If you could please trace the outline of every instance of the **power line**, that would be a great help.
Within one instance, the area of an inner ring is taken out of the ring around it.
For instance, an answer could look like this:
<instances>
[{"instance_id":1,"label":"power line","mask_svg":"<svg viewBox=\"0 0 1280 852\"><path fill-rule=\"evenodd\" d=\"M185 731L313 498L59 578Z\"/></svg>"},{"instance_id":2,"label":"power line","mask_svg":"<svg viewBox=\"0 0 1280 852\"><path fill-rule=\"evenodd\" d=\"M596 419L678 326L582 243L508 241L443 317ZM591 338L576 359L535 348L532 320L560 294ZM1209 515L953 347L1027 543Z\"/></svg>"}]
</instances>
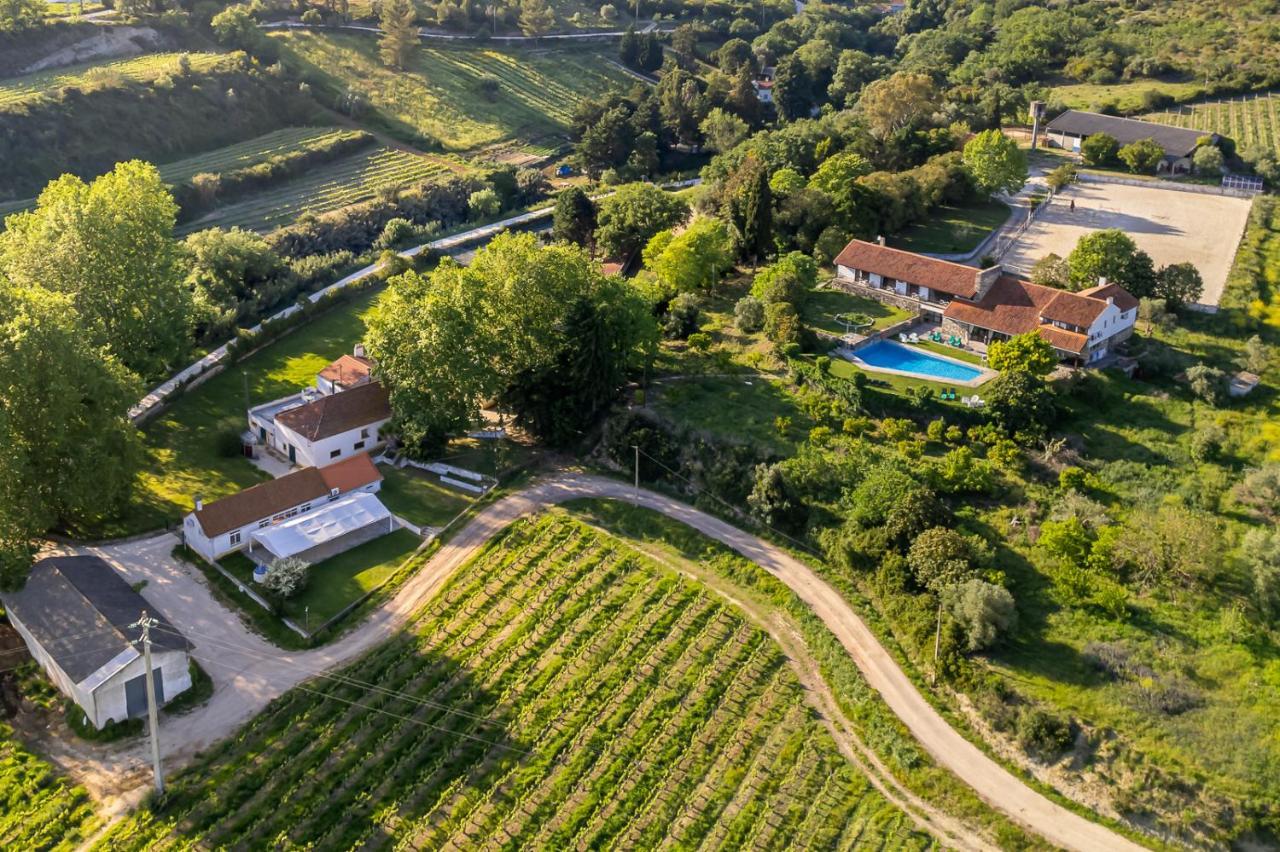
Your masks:
<instances>
[{"instance_id":1,"label":"power line","mask_svg":"<svg viewBox=\"0 0 1280 852\"><path fill-rule=\"evenodd\" d=\"M348 705L384 715L406 722L435 730L449 735L462 737L492 747L528 755L534 752L494 740L490 740L467 732L448 728L425 721L393 712L311 688L301 684L296 684L290 689L297 689L317 695L323 698L332 699ZM230 665L217 660L213 665L225 665L230 669ZM485 722L493 722L488 718L480 718Z\"/></svg>"}]
</instances>

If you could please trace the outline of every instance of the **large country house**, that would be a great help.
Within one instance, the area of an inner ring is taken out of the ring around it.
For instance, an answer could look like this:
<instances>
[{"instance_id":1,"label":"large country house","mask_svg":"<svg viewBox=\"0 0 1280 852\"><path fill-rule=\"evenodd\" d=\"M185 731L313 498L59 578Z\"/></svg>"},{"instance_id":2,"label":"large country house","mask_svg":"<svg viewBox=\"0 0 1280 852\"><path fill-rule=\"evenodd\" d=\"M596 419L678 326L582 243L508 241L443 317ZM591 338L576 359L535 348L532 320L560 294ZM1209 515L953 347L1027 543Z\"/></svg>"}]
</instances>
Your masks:
<instances>
[{"instance_id":1,"label":"large country house","mask_svg":"<svg viewBox=\"0 0 1280 852\"><path fill-rule=\"evenodd\" d=\"M1062 359L1081 365L1096 363L1131 336L1136 323L1138 300L1121 286L1100 281L1098 286L1076 293L1039 285L1005 273L1001 266L979 269L891 248L879 243L854 240L836 257L837 283L888 302L917 309L924 317L940 322L943 332L983 344L1036 330L1049 341Z\"/></svg>"},{"instance_id":2,"label":"large country house","mask_svg":"<svg viewBox=\"0 0 1280 852\"><path fill-rule=\"evenodd\" d=\"M320 467L381 446L386 441L382 431L391 416L388 392L383 385L371 378L371 363L364 355L362 347L357 347L354 356L345 355L327 366L317 376L316 385L296 394L254 407L248 413L249 438L252 443L295 464Z\"/></svg>"}]
</instances>

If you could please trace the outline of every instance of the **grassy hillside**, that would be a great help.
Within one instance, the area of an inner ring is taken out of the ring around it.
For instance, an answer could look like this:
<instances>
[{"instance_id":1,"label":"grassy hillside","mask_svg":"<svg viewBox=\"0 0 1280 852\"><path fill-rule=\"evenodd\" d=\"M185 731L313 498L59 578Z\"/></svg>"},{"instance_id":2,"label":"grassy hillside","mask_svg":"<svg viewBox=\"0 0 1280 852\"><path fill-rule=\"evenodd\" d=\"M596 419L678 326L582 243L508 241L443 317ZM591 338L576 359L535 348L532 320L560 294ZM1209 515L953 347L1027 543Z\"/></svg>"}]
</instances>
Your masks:
<instances>
[{"instance_id":1,"label":"grassy hillside","mask_svg":"<svg viewBox=\"0 0 1280 852\"><path fill-rule=\"evenodd\" d=\"M143 811L114 827L101 846L115 850L242 846L270 836L277 844L337 848L468 848L499 843L510 848L866 848L921 849L932 845L842 757L829 733L815 717L781 649L725 599L657 564L617 540L559 515L519 523L459 572L404 633L355 664L346 674L379 685L379 691L323 680L283 696L238 736L171 781L169 801L160 812Z\"/></svg>"},{"instance_id":2,"label":"grassy hillside","mask_svg":"<svg viewBox=\"0 0 1280 852\"><path fill-rule=\"evenodd\" d=\"M362 98L370 112L361 119L381 125L404 139L427 139L451 151L467 151L511 141L532 143L565 133L575 103L583 96L600 94L611 87L630 85L633 81L594 52L581 50L502 50L495 48L419 48L407 72L397 72L383 66L377 56L377 39L362 36L304 32L273 32L291 69L312 80L336 104L344 104L352 91ZM496 80L497 90L490 96L481 90L482 80Z\"/></svg>"},{"instance_id":3,"label":"grassy hillside","mask_svg":"<svg viewBox=\"0 0 1280 852\"><path fill-rule=\"evenodd\" d=\"M205 72L217 66L221 58L217 53L171 53L154 54L103 63L76 66L11 78L0 82L0 109L9 109L15 105L55 93L60 89L74 87L87 94L97 89L117 87L127 82L150 83L165 75L173 76L181 73L181 66L184 62L193 72Z\"/></svg>"},{"instance_id":4,"label":"grassy hillside","mask_svg":"<svg viewBox=\"0 0 1280 852\"><path fill-rule=\"evenodd\" d=\"M167 74L148 84L121 78L87 91L72 86L0 107L0 202L34 196L49 180L67 171L89 177L108 171L119 160L136 158L162 162L241 141L284 126L315 121L317 107L291 84L264 71L241 53L220 57L212 67L183 74Z\"/></svg>"}]
</instances>

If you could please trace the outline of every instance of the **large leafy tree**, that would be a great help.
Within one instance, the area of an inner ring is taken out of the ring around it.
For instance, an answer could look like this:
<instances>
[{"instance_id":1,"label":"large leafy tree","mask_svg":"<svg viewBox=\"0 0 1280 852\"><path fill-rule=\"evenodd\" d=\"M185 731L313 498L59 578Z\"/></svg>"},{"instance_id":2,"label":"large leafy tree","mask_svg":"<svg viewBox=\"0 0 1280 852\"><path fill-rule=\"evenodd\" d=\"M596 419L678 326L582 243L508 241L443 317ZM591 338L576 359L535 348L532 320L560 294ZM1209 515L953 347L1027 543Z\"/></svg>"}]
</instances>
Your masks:
<instances>
[{"instance_id":1,"label":"large leafy tree","mask_svg":"<svg viewBox=\"0 0 1280 852\"><path fill-rule=\"evenodd\" d=\"M417 13L413 3L408 0L384 0L381 11L380 24L383 34L379 42L379 55L385 65L398 69L404 69L408 64L419 41L416 21Z\"/></svg>"},{"instance_id":2,"label":"large leafy tree","mask_svg":"<svg viewBox=\"0 0 1280 852\"><path fill-rule=\"evenodd\" d=\"M1039 376L1047 375L1058 365L1058 359L1051 344L1037 331L1032 331L1001 341L995 341L988 347L988 363L991 368L999 371L1020 370Z\"/></svg>"},{"instance_id":3,"label":"large leafy tree","mask_svg":"<svg viewBox=\"0 0 1280 852\"><path fill-rule=\"evenodd\" d=\"M868 128L875 137L883 140L901 131L919 125L931 116L938 106L938 92L932 78L925 74L900 72L885 79L871 83L864 88L858 101L858 107L867 121Z\"/></svg>"},{"instance_id":4,"label":"large leafy tree","mask_svg":"<svg viewBox=\"0 0 1280 852\"><path fill-rule=\"evenodd\" d=\"M1129 171L1138 174L1154 174L1164 157L1164 149L1152 139L1142 139L1121 147L1117 153L1119 160L1125 164Z\"/></svg>"},{"instance_id":5,"label":"large leafy tree","mask_svg":"<svg viewBox=\"0 0 1280 852\"><path fill-rule=\"evenodd\" d=\"M630 256L644 247L653 236L662 230L674 227L685 219L688 209L684 201L678 197L650 184L638 183L624 186L600 202L598 213L599 225L596 234L597 245L609 256L618 257Z\"/></svg>"},{"instance_id":6,"label":"large leafy tree","mask_svg":"<svg viewBox=\"0 0 1280 852\"><path fill-rule=\"evenodd\" d=\"M1077 290L1095 286L1102 278L1122 286L1139 298L1152 296L1157 283L1151 257L1141 250L1130 237L1118 229L1107 229L1082 236L1068 258L1071 283Z\"/></svg>"},{"instance_id":7,"label":"large leafy tree","mask_svg":"<svg viewBox=\"0 0 1280 852\"><path fill-rule=\"evenodd\" d=\"M17 288L43 288L68 295L81 320L89 344L106 349L128 368L146 377L160 375L189 351L193 316L191 291L185 284L179 247L172 237L177 207L154 166L135 161L120 164L112 171L88 184L68 174L51 183L41 194L33 211L11 216L0 239L0 269Z\"/></svg>"},{"instance_id":8,"label":"large leafy tree","mask_svg":"<svg viewBox=\"0 0 1280 852\"><path fill-rule=\"evenodd\" d=\"M981 132L967 142L963 150L964 163L980 190L988 195L998 192L1016 193L1025 185L1028 175L1027 155L1018 147L1017 142L995 129Z\"/></svg>"},{"instance_id":9,"label":"large leafy tree","mask_svg":"<svg viewBox=\"0 0 1280 852\"><path fill-rule=\"evenodd\" d=\"M428 276L409 272L394 281L370 322L369 348L389 386L396 425L407 444L431 448L474 421L483 400L495 398L523 377L543 375L565 356L569 316L584 300L610 315L606 331L629 356L637 348L644 329L639 317L647 317L643 302L628 286L604 277L583 248L564 244L540 247L532 234L505 234L494 239L466 268L447 260ZM583 370L577 376L615 375L609 371ZM596 319L579 316L577 326L580 330Z\"/></svg>"},{"instance_id":10,"label":"large leafy tree","mask_svg":"<svg viewBox=\"0 0 1280 852\"><path fill-rule=\"evenodd\" d=\"M728 228L722 220L714 217L703 217L695 220L683 231L677 234L667 231L661 232L652 239L644 252L644 260L647 267L672 290L683 291L710 289L732 266L732 247Z\"/></svg>"},{"instance_id":11,"label":"large leafy tree","mask_svg":"<svg viewBox=\"0 0 1280 852\"><path fill-rule=\"evenodd\" d=\"M1155 296L1164 300L1168 307L1175 310L1196 301L1203 295L1204 281L1197 268L1192 263L1182 262L1162 267L1156 275Z\"/></svg>"},{"instance_id":12,"label":"large leafy tree","mask_svg":"<svg viewBox=\"0 0 1280 852\"><path fill-rule=\"evenodd\" d=\"M141 389L133 374L85 332L71 296L42 289L8 286L0 278L0 584L10 587L21 582L30 561L33 540L52 528L89 526L118 512L129 496L141 455L138 433L125 414Z\"/></svg>"}]
</instances>

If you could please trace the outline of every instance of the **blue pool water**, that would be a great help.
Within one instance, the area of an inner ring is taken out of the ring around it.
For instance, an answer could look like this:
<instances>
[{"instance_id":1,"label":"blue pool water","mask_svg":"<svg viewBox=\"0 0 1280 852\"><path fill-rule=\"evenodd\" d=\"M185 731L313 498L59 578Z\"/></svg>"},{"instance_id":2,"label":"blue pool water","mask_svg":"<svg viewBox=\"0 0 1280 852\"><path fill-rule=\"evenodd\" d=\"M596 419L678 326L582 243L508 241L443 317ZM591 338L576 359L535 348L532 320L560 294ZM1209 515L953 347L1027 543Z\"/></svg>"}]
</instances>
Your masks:
<instances>
[{"instance_id":1,"label":"blue pool water","mask_svg":"<svg viewBox=\"0 0 1280 852\"><path fill-rule=\"evenodd\" d=\"M883 340L878 341L856 351L856 356L870 366L896 370L916 374L927 379L962 382L974 379L981 375L981 370L935 356L925 350Z\"/></svg>"}]
</instances>

